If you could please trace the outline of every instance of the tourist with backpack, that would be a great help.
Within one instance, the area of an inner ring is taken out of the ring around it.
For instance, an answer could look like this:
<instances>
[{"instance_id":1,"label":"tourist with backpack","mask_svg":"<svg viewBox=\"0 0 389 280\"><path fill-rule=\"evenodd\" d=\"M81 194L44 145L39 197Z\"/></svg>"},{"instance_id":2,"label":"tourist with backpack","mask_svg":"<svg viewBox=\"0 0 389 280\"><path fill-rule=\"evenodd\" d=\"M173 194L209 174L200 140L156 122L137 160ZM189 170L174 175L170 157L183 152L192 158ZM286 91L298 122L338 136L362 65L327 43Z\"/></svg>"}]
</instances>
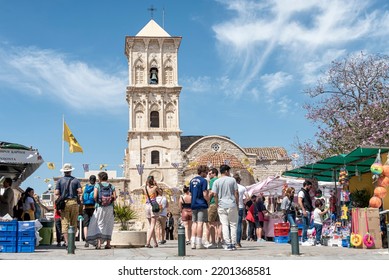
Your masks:
<instances>
[{"instance_id":1,"label":"tourist with backpack","mask_svg":"<svg viewBox=\"0 0 389 280\"><path fill-rule=\"evenodd\" d=\"M94 192L94 198L96 202L95 206L95 210L92 217L91 217L88 229L87 234L86 242L95 246L96 249L101 249L101 245L106 241L105 249L111 249L110 241L111 241L114 223L114 201L116 200L116 196L115 187L108 182L108 173L103 171L98 174L99 182L95 185Z\"/></svg>"},{"instance_id":2,"label":"tourist with backpack","mask_svg":"<svg viewBox=\"0 0 389 280\"><path fill-rule=\"evenodd\" d=\"M86 184L83 189L83 193L81 197L81 201L83 206L83 226L84 236L86 240L90 220L95 210L95 206L94 191L96 183L96 176L92 174L89 178L89 184ZM89 247L89 243L85 241L85 247Z\"/></svg>"}]
</instances>

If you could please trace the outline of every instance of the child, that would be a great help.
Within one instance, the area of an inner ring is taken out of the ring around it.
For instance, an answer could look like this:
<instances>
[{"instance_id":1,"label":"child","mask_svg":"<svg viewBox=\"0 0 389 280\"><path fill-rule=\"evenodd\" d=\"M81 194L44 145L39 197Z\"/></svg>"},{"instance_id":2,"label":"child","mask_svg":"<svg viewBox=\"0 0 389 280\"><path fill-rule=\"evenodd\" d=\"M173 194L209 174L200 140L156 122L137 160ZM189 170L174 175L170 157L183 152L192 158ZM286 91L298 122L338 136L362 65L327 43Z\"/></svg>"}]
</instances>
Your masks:
<instances>
[{"instance_id":1,"label":"child","mask_svg":"<svg viewBox=\"0 0 389 280\"><path fill-rule=\"evenodd\" d=\"M322 211L321 209L323 205L323 204L322 200L318 199L315 202L315 208L313 213L314 219L314 226L316 233L316 240L314 245L319 246L321 246L320 242L321 238L322 231L323 225L323 217L328 211L328 209L326 209Z\"/></svg>"}]
</instances>

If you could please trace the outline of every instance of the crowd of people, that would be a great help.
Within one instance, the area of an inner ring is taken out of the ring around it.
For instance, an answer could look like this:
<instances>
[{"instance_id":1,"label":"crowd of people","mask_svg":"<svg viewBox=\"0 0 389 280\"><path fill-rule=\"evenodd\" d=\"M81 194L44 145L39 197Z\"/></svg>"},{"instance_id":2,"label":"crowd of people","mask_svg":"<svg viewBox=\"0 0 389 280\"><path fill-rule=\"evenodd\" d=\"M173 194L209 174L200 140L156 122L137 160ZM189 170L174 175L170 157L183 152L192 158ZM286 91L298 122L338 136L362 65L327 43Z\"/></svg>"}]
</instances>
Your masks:
<instances>
[{"instance_id":1,"label":"crowd of people","mask_svg":"<svg viewBox=\"0 0 389 280\"><path fill-rule=\"evenodd\" d=\"M261 242L265 242L263 226L268 219L269 213L265 205L265 197L261 194L249 196L245 187L241 185L241 179L238 174L232 175L230 166L224 164L220 166L219 170L202 165L198 166L196 176L190 180L189 186L184 186L178 204L181 214L177 222L185 227L186 245L190 245L192 249L208 249L221 248L232 251L242 247L242 240ZM100 250L105 243L104 249L110 249L114 223L114 205L116 198L115 186L108 182L108 174L104 171L89 177L89 183L82 187L79 180L71 175L74 168L67 162L60 171L65 175L56 182L55 193L57 199L63 199L65 203L61 209L55 206L55 223L57 246L68 246L68 227L73 226L76 230L81 205L83 218L83 227L80 231L80 235L85 239L85 247L93 246ZM300 210L303 227L302 234L302 245L320 245L323 218L328 212L321 199L316 199L313 204L310 194L312 183L306 180L297 195L297 204L294 199L296 190L292 187L286 187L280 207L284 215L284 220L292 226L296 226L297 211ZM175 221L172 213L169 209L169 202L153 176L148 176L143 192L146 198L145 209L145 216L148 222L148 227L145 247L152 248L165 244L167 240L173 240ZM15 206L11 179L6 177L3 183L4 192L0 197L0 216L11 213L20 220L33 220L39 218L38 206L34 198L34 189L28 187ZM316 241L312 244L308 244L307 229L313 227L316 231Z\"/></svg>"}]
</instances>

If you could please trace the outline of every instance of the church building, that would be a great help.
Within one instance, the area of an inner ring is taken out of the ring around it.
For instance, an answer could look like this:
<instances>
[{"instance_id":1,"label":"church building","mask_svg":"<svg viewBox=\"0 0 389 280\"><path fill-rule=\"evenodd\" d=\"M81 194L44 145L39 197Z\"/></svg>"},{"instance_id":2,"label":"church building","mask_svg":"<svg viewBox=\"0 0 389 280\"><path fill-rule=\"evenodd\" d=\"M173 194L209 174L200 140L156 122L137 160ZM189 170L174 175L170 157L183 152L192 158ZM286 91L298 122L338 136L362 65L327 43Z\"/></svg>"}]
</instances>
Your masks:
<instances>
[{"instance_id":1,"label":"church building","mask_svg":"<svg viewBox=\"0 0 389 280\"><path fill-rule=\"evenodd\" d=\"M232 174L239 173L242 179L241 184L247 186L271 176L281 175L283 171L291 168L291 160L286 151L283 147L241 147L227 136L213 135L185 136L180 128L180 104L179 99L182 88L179 84L178 69L178 54L182 37L170 35L152 19L134 36L126 36L125 41L125 52L128 62L128 73L129 83L126 89L126 100L128 104L129 116L129 125L127 137L128 146L125 151L124 165L125 187L129 191L141 188L149 175L153 175L159 185L164 188L176 188L188 183L197 173L197 168L200 164L219 169L220 165L227 164L231 166Z\"/></svg>"}]
</instances>

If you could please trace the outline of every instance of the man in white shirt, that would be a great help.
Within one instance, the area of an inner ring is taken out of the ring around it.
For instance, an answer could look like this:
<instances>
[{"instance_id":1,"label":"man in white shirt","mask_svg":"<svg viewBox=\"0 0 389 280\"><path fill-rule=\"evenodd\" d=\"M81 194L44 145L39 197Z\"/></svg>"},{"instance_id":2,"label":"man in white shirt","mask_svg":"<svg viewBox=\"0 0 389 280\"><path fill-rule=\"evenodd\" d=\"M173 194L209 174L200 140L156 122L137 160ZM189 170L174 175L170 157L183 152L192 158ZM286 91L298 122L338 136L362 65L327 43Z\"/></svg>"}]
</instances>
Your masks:
<instances>
[{"instance_id":1,"label":"man in white shirt","mask_svg":"<svg viewBox=\"0 0 389 280\"><path fill-rule=\"evenodd\" d=\"M220 168L221 177L214 182L212 191L214 192L215 202L218 207L218 212L222 226L223 236L224 242L226 243L225 249L231 251L236 250L236 226L238 218L238 205L239 201L238 188L235 178L230 177L230 167L227 165L221 165Z\"/></svg>"},{"instance_id":2,"label":"man in white shirt","mask_svg":"<svg viewBox=\"0 0 389 280\"><path fill-rule=\"evenodd\" d=\"M239 204L238 205L238 215L236 241L236 246L241 248L242 230L244 211L247 194L246 193L246 188L242 185L240 184L241 180L239 174L236 174L233 176L237 183L238 187Z\"/></svg>"}]
</instances>

